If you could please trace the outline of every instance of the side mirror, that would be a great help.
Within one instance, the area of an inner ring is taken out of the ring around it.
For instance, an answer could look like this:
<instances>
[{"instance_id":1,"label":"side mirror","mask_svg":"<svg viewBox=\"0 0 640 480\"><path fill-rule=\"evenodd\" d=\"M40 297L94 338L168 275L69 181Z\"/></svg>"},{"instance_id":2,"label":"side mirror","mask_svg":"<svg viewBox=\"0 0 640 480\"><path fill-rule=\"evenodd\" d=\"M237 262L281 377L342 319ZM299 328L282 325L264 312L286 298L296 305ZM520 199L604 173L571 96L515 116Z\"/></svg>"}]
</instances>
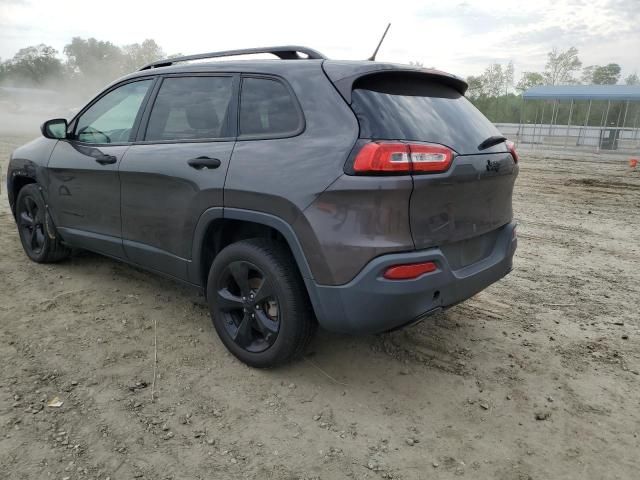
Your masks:
<instances>
[{"instance_id":1,"label":"side mirror","mask_svg":"<svg viewBox=\"0 0 640 480\"><path fill-rule=\"evenodd\" d=\"M59 118L55 119L52 119L45 122L41 125L41 131L44 137L52 139L65 139L67 136L67 129L68 125L66 119Z\"/></svg>"}]
</instances>

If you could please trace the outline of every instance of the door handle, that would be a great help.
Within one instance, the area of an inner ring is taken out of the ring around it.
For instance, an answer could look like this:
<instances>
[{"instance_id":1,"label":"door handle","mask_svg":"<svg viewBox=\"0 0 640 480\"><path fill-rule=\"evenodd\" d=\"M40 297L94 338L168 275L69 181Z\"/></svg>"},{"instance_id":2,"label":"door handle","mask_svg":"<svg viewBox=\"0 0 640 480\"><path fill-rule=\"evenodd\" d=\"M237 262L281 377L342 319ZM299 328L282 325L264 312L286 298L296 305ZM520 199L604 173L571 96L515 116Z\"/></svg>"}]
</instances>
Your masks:
<instances>
[{"instance_id":1,"label":"door handle","mask_svg":"<svg viewBox=\"0 0 640 480\"><path fill-rule=\"evenodd\" d=\"M210 169L214 169L218 168L221 164L220 160L216 158L212 158L205 156L201 156L196 158L190 159L187 163L192 167L198 170L205 168Z\"/></svg>"},{"instance_id":2,"label":"door handle","mask_svg":"<svg viewBox=\"0 0 640 480\"><path fill-rule=\"evenodd\" d=\"M114 164L118 161L116 156L105 154L103 154L95 158L96 162L97 162L102 165Z\"/></svg>"}]
</instances>

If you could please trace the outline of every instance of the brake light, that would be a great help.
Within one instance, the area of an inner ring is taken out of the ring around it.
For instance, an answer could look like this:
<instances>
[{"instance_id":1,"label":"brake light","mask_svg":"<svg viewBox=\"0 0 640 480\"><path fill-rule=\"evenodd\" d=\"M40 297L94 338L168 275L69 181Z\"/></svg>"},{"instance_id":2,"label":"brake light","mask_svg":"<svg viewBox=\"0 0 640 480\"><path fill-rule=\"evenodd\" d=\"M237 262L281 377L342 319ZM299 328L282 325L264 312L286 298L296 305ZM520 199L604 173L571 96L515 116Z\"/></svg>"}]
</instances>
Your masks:
<instances>
[{"instance_id":1,"label":"brake light","mask_svg":"<svg viewBox=\"0 0 640 480\"><path fill-rule=\"evenodd\" d=\"M515 163L518 163L519 159L519 157L516 151L514 142L507 140L506 145L513 158Z\"/></svg>"},{"instance_id":2,"label":"brake light","mask_svg":"<svg viewBox=\"0 0 640 480\"><path fill-rule=\"evenodd\" d=\"M387 268L383 274L384 278L391 280L405 280L414 279L426 273L429 273L434 271L438 268L434 262L423 262L421 263L398 265Z\"/></svg>"},{"instance_id":3,"label":"brake light","mask_svg":"<svg viewBox=\"0 0 640 480\"><path fill-rule=\"evenodd\" d=\"M453 151L444 146L435 144L420 144L392 142L372 142L364 145L355 158L353 169L356 173L374 173L395 172L400 173L423 172L430 172L434 173L446 171L451 164L453 157Z\"/></svg>"},{"instance_id":4,"label":"brake light","mask_svg":"<svg viewBox=\"0 0 640 480\"><path fill-rule=\"evenodd\" d=\"M413 171L424 172L442 172L448 170L453 158L453 153L449 148L439 145L427 144L410 144L409 146Z\"/></svg>"}]
</instances>

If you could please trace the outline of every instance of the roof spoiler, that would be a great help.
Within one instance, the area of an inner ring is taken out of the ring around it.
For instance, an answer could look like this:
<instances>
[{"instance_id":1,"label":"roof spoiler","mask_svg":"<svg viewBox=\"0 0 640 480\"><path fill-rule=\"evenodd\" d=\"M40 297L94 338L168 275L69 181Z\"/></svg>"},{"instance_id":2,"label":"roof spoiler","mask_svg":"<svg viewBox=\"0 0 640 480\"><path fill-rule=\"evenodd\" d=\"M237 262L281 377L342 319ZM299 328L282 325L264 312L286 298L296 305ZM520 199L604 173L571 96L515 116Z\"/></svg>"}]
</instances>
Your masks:
<instances>
[{"instance_id":1,"label":"roof spoiler","mask_svg":"<svg viewBox=\"0 0 640 480\"><path fill-rule=\"evenodd\" d=\"M325 72L343 98L351 105L351 96L354 83L358 80L368 76L386 73L405 73L408 75L418 75L431 78L443 84L450 86L463 95L469 86L462 78L438 70L419 68L401 65L378 63L364 63L356 66L351 62L330 61L323 63L323 68Z\"/></svg>"},{"instance_id":2,"label":"roof spoiler","mask_svg":"<svg viewBox=\"0 0 640 480\"><path fill-rule=\"evenodd\" d=\"M260 54L267 53L272 54L284 60L319 59L324 60L328 58L316 50L303 46L276 46L272 47L263 47L221 51L190 55L171 58L156 61L148 64L141 68L140 71L155 68L169 66L175 63L212 58L226 57L253 54Z\"/></svg>"}]
</instances>

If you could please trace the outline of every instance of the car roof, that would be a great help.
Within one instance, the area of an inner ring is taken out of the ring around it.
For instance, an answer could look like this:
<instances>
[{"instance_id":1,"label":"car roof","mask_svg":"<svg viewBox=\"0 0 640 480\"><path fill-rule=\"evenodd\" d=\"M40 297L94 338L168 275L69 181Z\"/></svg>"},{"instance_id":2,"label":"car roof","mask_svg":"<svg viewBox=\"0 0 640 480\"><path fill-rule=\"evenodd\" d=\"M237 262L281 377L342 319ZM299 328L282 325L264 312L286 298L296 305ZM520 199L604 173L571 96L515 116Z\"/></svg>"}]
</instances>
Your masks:
<instances>
[{"instance_id":1,"label":"car roof","mask_svg":"<svg viewBox=\"0 0 640 480\"><path fill-rule=\"evenodd\" d=\"M181 62L166 66L148 67L125 76L117 80L114 84L122 81L140 77L171 74L196 73L239 73L270 74L286 76L300 70L308 71L309 65L314 65L318 68L322 68L344 97L349 101L351 88L356 80L365 76L382 72L391 72L411 74L422 74L430 78L438 80L451 86L463 94L467 88L466 82L461 78L445 72L433 69L427 69L417 66L365 60L341 60L315 59L264 59L222 60L202 60L187 62Z\"/></svg>"},{"instance_id":2,"label":"car roof","mask_svg":"<svg viewBox=\"0 0 640 480\"><path fill-rule=\"evenodd\" d=\"M197 61L185 63L179 63L168 66L164 66L141 70L128 75L124 78L133 78L138 76L142 76L162 74L185 73L218 72L225 72L254 73L258 72L273 73L280 71L284 72L297 69L303 65L316 64L321 65L323 61L314 59L306 60L255 59L248 59L244 60L219 60Z\"/></svg>"}]
</instances>

